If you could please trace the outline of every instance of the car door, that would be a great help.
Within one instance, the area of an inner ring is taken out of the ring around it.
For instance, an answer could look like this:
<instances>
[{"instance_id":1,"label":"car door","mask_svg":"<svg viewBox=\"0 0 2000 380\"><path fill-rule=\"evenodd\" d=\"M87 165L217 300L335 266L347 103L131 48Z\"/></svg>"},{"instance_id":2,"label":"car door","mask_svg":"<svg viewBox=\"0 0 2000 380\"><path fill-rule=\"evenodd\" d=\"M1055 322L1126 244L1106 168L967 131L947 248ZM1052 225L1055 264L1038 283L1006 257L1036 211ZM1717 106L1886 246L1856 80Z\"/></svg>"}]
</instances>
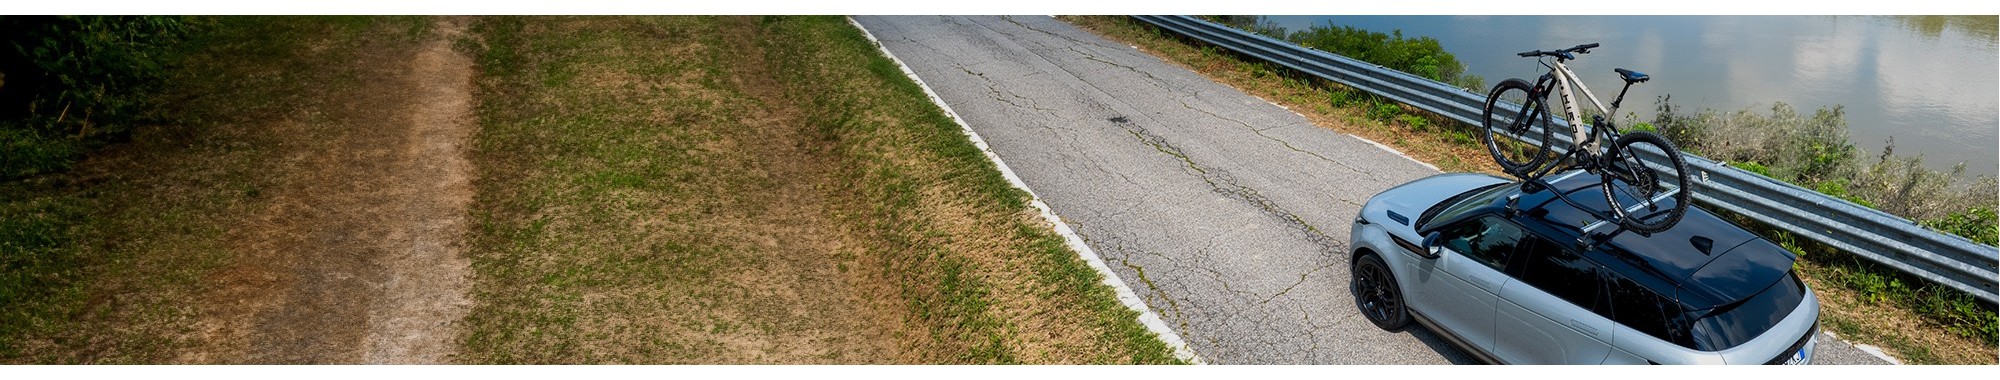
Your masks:
<instances>
[{"instance_id":1,"label":"car door","mask_svg":"<svg viewBox=\"0 0 2000 380\"><path fill-rule=\"evenodd\" d=\"M1439 258L1415 261L1411 272L1417 274L1411 281L1418 295L1409 301L1428 318L1472 346L1482 351L1491 351L1494 335L1493 315L1497 294L1510 279L1502 271L1513 254L1517 243L1525 233L1515 225L1491 216L1483 216L1470 219L1439 229L1441 253Z\"/></svg>"},{"instance_id":2,"label":"car door","mask_svg":"<svg viewBox=\"0 0 2000 380\"><path fill-rule=\"evenodd\" d=\"M1499 290L1500 301L1496 304L1494 357L1511 364L1600 364L1609 354L1613 321L1605 316L1609 314L1602 268L1566 247L1539 237L1527 237L1519 245L1516 254L1522 256L1517 278Z\"/></svg>"}]
</instances>

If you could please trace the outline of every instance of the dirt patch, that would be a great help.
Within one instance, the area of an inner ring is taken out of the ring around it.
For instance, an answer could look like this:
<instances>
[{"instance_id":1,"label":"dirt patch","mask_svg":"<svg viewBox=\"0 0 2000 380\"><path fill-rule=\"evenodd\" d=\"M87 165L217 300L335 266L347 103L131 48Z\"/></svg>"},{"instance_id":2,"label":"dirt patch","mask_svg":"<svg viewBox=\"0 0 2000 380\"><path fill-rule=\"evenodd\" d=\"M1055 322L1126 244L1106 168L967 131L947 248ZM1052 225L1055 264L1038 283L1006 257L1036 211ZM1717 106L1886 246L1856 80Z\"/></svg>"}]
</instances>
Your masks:
<instances>
[{"instance_id":1,"label":"dirt patch","mask_svg":"<svg viewBox=\"0 0 2000 380\"><path fill-rule=\"evenodd\" d=\"M338 93L366 95L343 99L321 99L327 106L304 111L303 120L280 121L274 130L308 139L287 144L284 162L276 165L283 175L266 208L227 233L235 258L212 277L208 299L216 305L203 316L199 348L183 354L183 361L211 363L438 363L452 354L452 325L467 309L468 262L461 256L473 171L464 154L473 130L470 93L471 59L451 49L454 39L463 32L465 19L441 19L418 44L388 38L376 42L351 64L365 68L362 89Z\"/></svg>"}]
</instances>

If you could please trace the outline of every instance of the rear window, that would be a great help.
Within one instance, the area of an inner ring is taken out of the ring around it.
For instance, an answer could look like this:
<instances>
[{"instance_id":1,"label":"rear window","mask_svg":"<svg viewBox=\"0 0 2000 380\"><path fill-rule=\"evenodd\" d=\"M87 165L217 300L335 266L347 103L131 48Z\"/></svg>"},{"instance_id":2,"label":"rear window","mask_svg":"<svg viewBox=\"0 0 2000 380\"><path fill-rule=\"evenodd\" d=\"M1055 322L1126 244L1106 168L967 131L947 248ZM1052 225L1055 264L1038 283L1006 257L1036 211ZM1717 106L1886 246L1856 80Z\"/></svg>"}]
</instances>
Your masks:
<instances>
[{"instance_id":1,"label":"rear window","mask_svg":"<svg viewBox=\"0 0 2000 380\"><path fill-rule=\"evenodd\" d=\"M1755 295L1739 303L1721 306L1708 312L1694 322L1692 335L1698 349L1713 351L1731 348L1756 338L1787 317L1803 299L1804 286L1793 272L1787 272L1784 278Z\"/></svg>"}]
</instances>

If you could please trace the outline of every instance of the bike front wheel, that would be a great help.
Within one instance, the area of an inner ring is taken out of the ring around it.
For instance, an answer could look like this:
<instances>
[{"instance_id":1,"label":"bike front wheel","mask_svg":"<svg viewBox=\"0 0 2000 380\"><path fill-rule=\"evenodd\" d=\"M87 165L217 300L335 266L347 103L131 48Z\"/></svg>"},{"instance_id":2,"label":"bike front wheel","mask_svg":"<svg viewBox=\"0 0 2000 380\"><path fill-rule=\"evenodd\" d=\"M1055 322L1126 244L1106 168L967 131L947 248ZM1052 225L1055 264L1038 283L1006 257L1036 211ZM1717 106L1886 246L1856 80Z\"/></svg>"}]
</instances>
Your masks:
<instances>
[{"instance_id":1,"label":"bike front wheel","mask_svg":"<svg viewBox=\"0 0 2000 380\"><path fill-rule=\"evenodd\" d=\"M1498 84L1490 91L1483 108L1483 141L1504 172L1524 179L1540 166L1550 154L1552 118L1547 109L1545 95L1537 97L1531 90L1531 85L1522 79L1508 79Z\"/></svg>"},{"instance_id":2,"label":"bike front wheel","mask_svg":"<svg viewBox=\"0 0 2000 380\"><path fill-rule=\"evenodd\" d=\"M1603 173L1601 177L1603 191L1615 217L1625 229L1646 233L1660 232L1670 228L1681 219L1690 203L1692 189L1687 186L1685 162L1675 146L1659 135L1642 131L1621 135L1601 158Z\"/></svg>"}]
</instances>

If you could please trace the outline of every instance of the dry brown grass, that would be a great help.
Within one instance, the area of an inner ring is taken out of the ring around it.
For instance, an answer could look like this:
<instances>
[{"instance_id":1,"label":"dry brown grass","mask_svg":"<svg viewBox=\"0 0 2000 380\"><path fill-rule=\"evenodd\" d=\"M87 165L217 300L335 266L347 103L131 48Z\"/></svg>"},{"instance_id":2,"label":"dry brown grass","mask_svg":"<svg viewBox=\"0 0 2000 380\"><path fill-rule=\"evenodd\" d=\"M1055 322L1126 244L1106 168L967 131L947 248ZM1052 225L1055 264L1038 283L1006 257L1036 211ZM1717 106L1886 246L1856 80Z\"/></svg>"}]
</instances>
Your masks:
<instances>
[{"instance_id":1,"label":"dry brown grass","mask_svg":"<svg viewBox=\"0 0 2000 380\"><path fill-rule=\"evenodd\" d=\"M489 60L481 81L483 117L492 129L483 139L480 203L488 234L474 254L480 273L480 302L468 322L466 362L593 363L804 363L896 361L892 337L898 321L867 303L871 282L849 278L836 268L852 265L836 255L850 239L825 215L854 207L830 189L829 164L792 107L787 107L749 38L756 31L742 20L614 18L515 18L484 20L491 49L519 49L503 63Z\"/></svg>"},{"instance_id":2,"label":"dry brown grass","mask_svg":"<svg viewBox=\"0 0 2000 380\"><path fill-rule=\"evenodd\" d=\"M475 208L483 226L474 251L479 303L467 320L463 361L514 363L835 363L1164 362L1167 353L1134 319L1010 189L962 135L904 79L840 18L488 18L479 29L489 42L482 68L482 192Z\"/></svg>"},{"instance_id":3,"label":"dry brown grass","mask_svg":"<svg viewBox=\"0 0 2000 380\"><path fill-rule=\"evenodd\" d=\"M479 56L475 85L479 125L468 164L476 165L468 221L473 307L454 332L448 324L416 333L455 334L459 363L1162 363L1174 360L1061 241L922 94L840 18L483 18L459 47ZM380 259L399 244L453 237L452 223L398 215L447 213L461 192L420 184L452 179L422 155L426 133L388 128L427 118L408 113L410 100L432 97L411 89L411 58L435 32L431 18L228 18L177 80L173 125L142 127L134 142L97 155L72 174L0 186L8 214L59 212L81 215L68 251L83 263L47 301L11 309L0 360L31 363L351 362L384 346L363 327L393 318L397 307L379 297L405 265ZM445 354L446 346L405 353Z\"/></svg>"},{"instance_id":4,"label":"dry brown grass","mask_svg":"<svg viewBox=\"0 0 2000 380\"><path fill-rule=\"evenodd\" d=\"M359 90L365 75L384 74L353 65L364 49L398 50L393 47L415 43L414 19L226 18L190 46L191 54L173 73L171 90L161 95L160 124L137 127L133 141L99 152L73 172L51 178L63 183L43 190L68 196L91 211L74 222L84 244L75 247L86 260L71 292L31 308L54 311L28 318L55 318L17 340L21 354L7 360L40 363L143 363L259 361L245 349L255 342L283 340L298 334L231 334L223 325L263 331L318 328L348 320L323 321L312 326L279 326L276 319L252 320L250 310L274 310L268 295L285 293L301 273L255 269L292 259L270 242L324 231L311 224L295 230L249 235L245 231L275 227L265 224L337 212L316 203L295 201L301 191L335 191L304 186L305 164L330 160L315 155L359 119L354 116L382 103L340 102L346 97L385 96ZM246 317L235 322L220 322L222 314ZM271 237L256 241L237 240L250 235ZM367 144L353 144L361 151L379 149Z\"/></svg>"}]
</instances>

